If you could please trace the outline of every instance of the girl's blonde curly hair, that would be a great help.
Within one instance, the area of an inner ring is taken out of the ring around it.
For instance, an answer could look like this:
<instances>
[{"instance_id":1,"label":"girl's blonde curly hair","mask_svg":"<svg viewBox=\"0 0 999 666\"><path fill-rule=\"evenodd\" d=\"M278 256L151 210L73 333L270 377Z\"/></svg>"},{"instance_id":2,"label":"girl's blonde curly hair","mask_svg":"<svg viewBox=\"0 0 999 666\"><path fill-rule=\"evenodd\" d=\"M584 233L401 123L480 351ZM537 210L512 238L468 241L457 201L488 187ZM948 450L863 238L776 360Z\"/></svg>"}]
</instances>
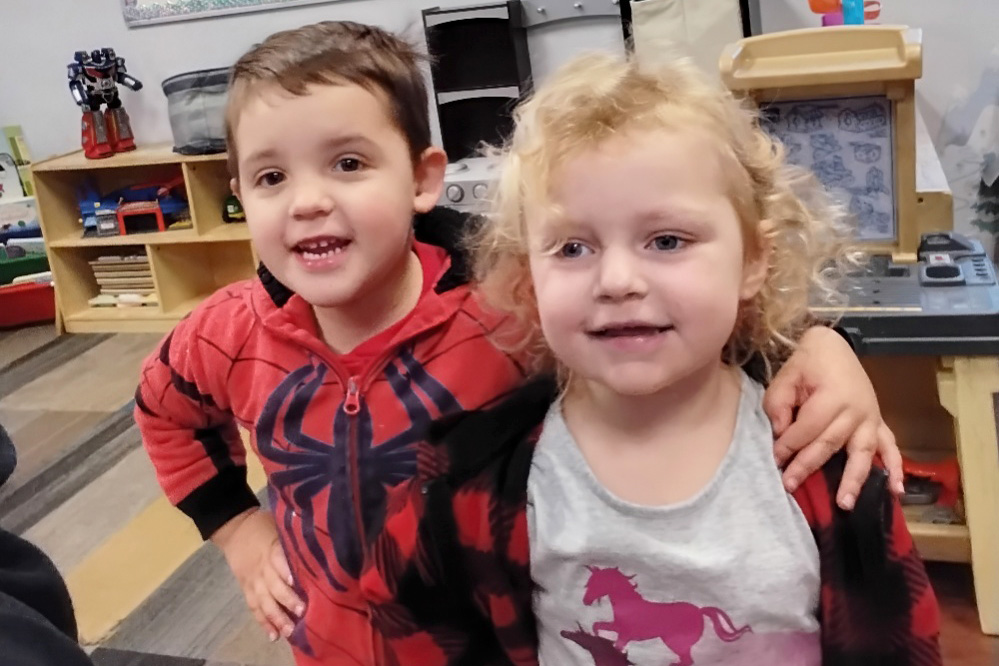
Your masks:
<instances>
[{"instance_id":1,"label":"girl's blonde curly hair","mask_svg":"<svg viewBox=\"0 0 999 666\"><path fill-rule=\"evenodd\" d=\"M513 316L515 337L504 339L509 346L530 353L536 371L559 369L542 337L529 266L528 217L557 219L558 212L551 196L554 179L566 161L615 135L647 131L702 131L715 140L728 177L732 202L741 222L746 254L768 253L768 271L763 287L753 301L744 303L724 354L727 362L741 364L757 353L770 363L779 363L793 350L794 342L811 322L809 303L819 297L825 305L843 301L837 291L838 278L852 261L846 245L851 234L842 207L835 205L811 173L786 164L784 147L761 128L756 111L707 79L692 65L681 60L652 68L608 54L588 54L568 63L514 111L515 131L505 147L489 151L501 159L500 175L492 190L490 208L477 234L471 240L475 276L486 303Z\"/></svg>"}]
</instances>

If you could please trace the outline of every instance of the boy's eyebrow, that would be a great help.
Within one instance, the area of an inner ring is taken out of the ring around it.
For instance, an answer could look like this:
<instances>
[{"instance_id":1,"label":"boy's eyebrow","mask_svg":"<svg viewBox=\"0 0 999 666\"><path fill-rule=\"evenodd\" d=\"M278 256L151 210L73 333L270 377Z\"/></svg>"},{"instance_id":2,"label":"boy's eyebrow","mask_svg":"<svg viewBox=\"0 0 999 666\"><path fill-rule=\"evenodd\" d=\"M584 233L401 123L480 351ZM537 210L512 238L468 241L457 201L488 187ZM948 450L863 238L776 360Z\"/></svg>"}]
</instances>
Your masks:
<instances>
[{"instance_id":1,"label":"boy's eyebrow","mask_svg":"<svg viewBox=\"0 0 999 666\"><path fill-rule=\"evenodd\" d=\"M247 168L250 165L260 162L270 160L276 157L277 151L271 148L267 148L249 154L243 161L244 163L243 168Z\"/></svg>"},{"instance_id":2,"label":"boy's eyebrow","mask_svg":"<svg viewBox=\"0 0 999 666\"><path fill-rule=\"evenodd\" d=\"M324 150L333 150L348 145L361 145L368 149L373 149L377 148L377 144L366 137L358 134L350 134L330 138L323 142L321 145ZM247 168L260 162L264 162L275 159L278 155L278 151L272 148L265 148L250 154L245 158L243 168Z\"/></svg>"},{"instance_id":3,"label":"boy's eyebrow","mask_svg":"<svg viewBox=\"0 0 999 666\"><path fill-rule=\"evenodd\" d=\"M348 134L346 135L332 137L323 142L323 147L327 149L335 149L347 145L360 144L367 148L376 147L376 144L365 136L358 134Z\"/></svg>"}]
</instances>

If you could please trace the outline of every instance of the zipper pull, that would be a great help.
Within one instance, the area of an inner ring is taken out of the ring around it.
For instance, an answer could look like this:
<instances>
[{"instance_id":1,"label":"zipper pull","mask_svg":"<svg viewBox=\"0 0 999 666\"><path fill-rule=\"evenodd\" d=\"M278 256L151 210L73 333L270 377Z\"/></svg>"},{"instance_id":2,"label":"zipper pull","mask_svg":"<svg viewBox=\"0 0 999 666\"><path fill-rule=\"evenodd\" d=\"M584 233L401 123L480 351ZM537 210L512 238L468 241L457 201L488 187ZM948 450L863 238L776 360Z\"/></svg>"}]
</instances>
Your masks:
<instances>
[{"instance_id":1,"label":"zipper pull","mask_svg":"<svg viewBox=\"0 0 999 666\"><path fill-rule=\"evenodd\" d=\"M344 405L344 410L346 414L353 416L359 413L360 409L360 400L358 384L356 376L348 379L347 389L347 393Z\"/></svg>"}]
</instances>

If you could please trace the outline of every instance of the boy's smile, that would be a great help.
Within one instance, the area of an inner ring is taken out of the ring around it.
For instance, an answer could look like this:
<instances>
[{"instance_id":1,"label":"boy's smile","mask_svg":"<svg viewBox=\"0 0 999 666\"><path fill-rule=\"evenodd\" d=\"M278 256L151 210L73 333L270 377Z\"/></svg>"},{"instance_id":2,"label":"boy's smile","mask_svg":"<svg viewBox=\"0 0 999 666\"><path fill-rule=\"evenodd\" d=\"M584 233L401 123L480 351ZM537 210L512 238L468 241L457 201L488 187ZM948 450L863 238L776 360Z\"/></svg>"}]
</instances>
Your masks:
<instances>
[{"instance_id":1,"label":"boy's smile","mask_svg":"<svg viewBox=\"0 0 999 666\"><path fill-rule=\"evenodd\" d=\"M293 95L273 85L263 89L247 103L233 132L239 155L239 181L232 184L241 199L253 241L262 262L277 279L312 305L328 342L341 352L402 318L416 305L423 282L421 265L412 251L412 220L414 212L426 212L436 204L440 187L437 165L442 172L446 159L441 150L428 149L415 166L405 136L396 127L381 96L355 84L310 85L305 95ZM332 342L326 330L363 325L358 340Z\"/></svg>"},{"instance_id":2,"label":"boy's smile","mask_svg":"<svg viewBox=\"0 0 999 666\"><path fill-rule=\"evenodd\" d=\"M332 236L320 236L304 240L296 244L292 249L298 255L305 270L320 272L332 269L342 264L345 258L344 254L351 243L351 239Z\"/></svg>"}]
</instances>

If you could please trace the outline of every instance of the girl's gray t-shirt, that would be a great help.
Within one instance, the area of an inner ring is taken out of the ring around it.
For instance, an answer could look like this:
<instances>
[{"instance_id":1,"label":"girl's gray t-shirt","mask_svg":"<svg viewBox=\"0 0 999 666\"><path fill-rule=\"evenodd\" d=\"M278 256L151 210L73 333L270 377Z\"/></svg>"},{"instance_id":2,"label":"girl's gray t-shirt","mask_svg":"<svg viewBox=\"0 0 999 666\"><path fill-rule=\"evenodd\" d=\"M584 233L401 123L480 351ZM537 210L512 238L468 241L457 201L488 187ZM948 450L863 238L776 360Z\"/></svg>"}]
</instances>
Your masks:
<instances>
[{"instance_id":1,"label":"girl's gray t-shirt","mask_svg":"<svg viewBox=\"0 0 999 666\"><path fill-rule=\"evenodd\" d=\"M594 476L563 420L560 402L550 409L534 455L528 488L531 571L536 587L534 603L540 635L541 666L595 665L680 666L780 664L784 666L817 666L821 663L818 612L820 591L819 556L813 535L796 501L785 490L774 461L772 429L762 407L763 388L743 374L742 389L732 444L711 481L696 495L685 502L660 507L638 506L612 495Z\"/></svg>"}]
</instances>

